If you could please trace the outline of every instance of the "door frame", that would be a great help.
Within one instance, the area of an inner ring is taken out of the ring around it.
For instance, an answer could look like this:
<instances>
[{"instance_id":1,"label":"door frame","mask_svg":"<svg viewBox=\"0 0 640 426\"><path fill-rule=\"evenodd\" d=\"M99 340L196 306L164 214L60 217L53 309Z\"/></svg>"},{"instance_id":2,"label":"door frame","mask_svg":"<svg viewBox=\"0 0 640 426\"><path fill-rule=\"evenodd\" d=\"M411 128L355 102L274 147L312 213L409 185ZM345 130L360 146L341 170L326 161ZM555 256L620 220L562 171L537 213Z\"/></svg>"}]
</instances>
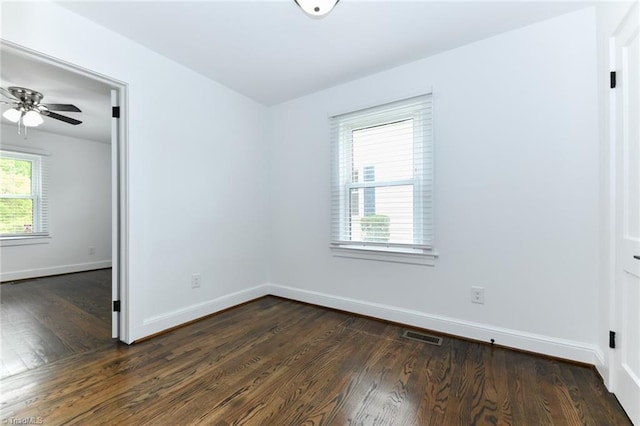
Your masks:
<instances>
[{"instance_id":1,"label":"door frame","mask_svg":"<svg viewBox=\"0 0 640 426\"><path fill-rule=\"evenodd\" d=\"M614 84L609 90L606 116L607 122L608 151L609 159L608 207L609 255L608 259L609 309L609 330L619 332L619 319L618 302L620 297L618 285L619 263L621 254L618 249L619 227L623 225L619 222L619 214L618 173L619 137L617 125L619 111L617 111L618 99L621 95ZM607 62L608 70L620 73L617 56L616 39L623 24L632 18L633 12L637 13L638 4L630 3L628 8L621 14L614 27L610 28L610 33L606 34L607 40ZM611 348L608 353L606 381L608 390L615 394L620 389L617 377L617 364L620 354L613 352L620 349Z\"/></svg>"},{"instance_id":2,"label":"door frame","mask_svg":"<svg viewBox=\"0 0 640 426\"><path fill-rule=\"evenodd\" d=\"M45 63L84 77L89 78L109 86L117 101L120 108L120 117L116 135L111 134L112 140L117 139L117 145L111 147L112 156L111 169L111 180L112 248L112 285L120 301L121 309L118 318L118 326L113 330L117 332L117 338L125 343L129 341L130 330L129 317L129 305L128 301L129 291L128 253L129 247L129 213L128 158L128 85L124 82L45 54L6 40L0 39L0 46L2 50L15 53L36 61Z\"/></svg>"}]
</instances>

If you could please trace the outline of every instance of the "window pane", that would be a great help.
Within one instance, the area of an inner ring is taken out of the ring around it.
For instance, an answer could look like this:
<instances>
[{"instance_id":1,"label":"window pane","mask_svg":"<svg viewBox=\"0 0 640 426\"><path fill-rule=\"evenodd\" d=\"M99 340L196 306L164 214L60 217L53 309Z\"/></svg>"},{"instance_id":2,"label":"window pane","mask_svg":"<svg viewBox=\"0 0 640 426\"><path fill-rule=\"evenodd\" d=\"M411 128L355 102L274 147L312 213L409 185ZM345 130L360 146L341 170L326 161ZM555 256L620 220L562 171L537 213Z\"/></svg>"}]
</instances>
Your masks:
<instances>
[{"instance_id":1,"label":"window pane","mask_svg":"<svg viewBox=\"0 0 640 426\"><path fill-rule=\"evenodd\" d=\"M413 179L413 119L403 121L356 130L352 132L353 144L353 177L359 176L362 182L385 181L408 179Z\"/></svg>"},{"instance_id":2,"label":"window pane","mask_svg":"<svg viewBox=\"0 0 640 426\"><path fill-rule=\"evenodd\" d=\"M331 215L331 246L352 249L366 248L368 240L376 245L385 244L400 246L387 249L378 247L384 251L402 251L406 249L413 249L424 254L433 247L433 157L432 96L428 94L331 117L332 166Z\"/></svg>"},{"instance_id":3,"label":"window pane","mask_svg":"<svg viewBox=\"0 0 640 426\"><path fill-rule=\"evenodd\" d=\"M0 234L21 234L33 232L33 201L30 199L0 199Z\"/></svg>"},{"instance_id":4,"label":"window pane","mask_svg":"<svg viewBox=\"0 0 640 426\"><path fill-rule=\"evenodd\" d=\"M351 241L365 242L369 241L373 242L410 244L414 242L413 193L413 185L403 185L384 187L351 189L350 194L350 204L360 208L351 210ZM373 212L364 210L372 208L366 204L367 190L374 191L374 201Z\"/></svg>"},{"instance_id":5,"label":"window pane","mask_svg":"<svg viewBox=\"0 0 640 426\"><path fill-rule=\"evenodd\" d=\"M7 158L0 158L0 194L7 195L24 195L29 196L32 192L32 162L27 160L22 160Z\"/></svg>"}]
</instances>

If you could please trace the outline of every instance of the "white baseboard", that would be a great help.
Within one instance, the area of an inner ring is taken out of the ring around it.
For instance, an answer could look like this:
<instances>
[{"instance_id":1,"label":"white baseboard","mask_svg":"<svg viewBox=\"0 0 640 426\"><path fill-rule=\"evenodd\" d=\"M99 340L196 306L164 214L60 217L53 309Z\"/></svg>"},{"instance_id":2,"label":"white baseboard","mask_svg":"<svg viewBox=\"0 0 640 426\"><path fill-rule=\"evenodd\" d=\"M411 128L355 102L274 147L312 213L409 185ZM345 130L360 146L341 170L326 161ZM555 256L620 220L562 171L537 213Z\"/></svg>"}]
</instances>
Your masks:
<instances>
[{"instance_id":1,"label":"white baseboard","mask_svg":"<svg viewBox=\"0 0 640 426\"><path fill-rule=\"evenodd\" d=\"M495 327L463 320L385 305L367 302L306 290L273 284L265 284L265 292L272 295L372 317L480 341L488 342L492 339L499 345L589 364L599 367L604 366L604 356L595 345L499 327Z\"/></svg>"},{"instance_id":2,"label":"white baseboard","mask_svg":"<svg viewBox=\"0 0 640 426\"><path fill-rule=\"evenodd\" d=\"M112 260L106 260L104 261L76 264L64 265L42 268L0 273L0 281L2 282L27 279L48 276L57 275L108 268L112 267Z\"/></svg>"},{"instance_id":3,"label":"white baseboard","mask_svg":"<svg viewBox=\"0 0 640 426\"><path fill-rule=\"evenodd\" d=\"M176 310L144 319L142 329L133 336L132 341L140 339L186 323L215 313L267 295L266 289L266 285L259 285L248 289L225 295L215 299L195 304Z\"/></svg>"},{"instance_id":4,"label":"white baseboard","mask_svg":"<svg viewBox=\"0 0 640 426\"><path fill-rule=\"evenodd\" d=\"M373 303L275 284L264 284L204 302L192 305L170 312L145 319L141 330L134 334L136 340L203 317L266 295L271 295L372 317L480 341L489 342L493 338L498 345L593 365L602 373L605 362L604 354L596 346L587 343L551 337L505 328L492 326L381 304Z\"/></svg>"}]
</instances>

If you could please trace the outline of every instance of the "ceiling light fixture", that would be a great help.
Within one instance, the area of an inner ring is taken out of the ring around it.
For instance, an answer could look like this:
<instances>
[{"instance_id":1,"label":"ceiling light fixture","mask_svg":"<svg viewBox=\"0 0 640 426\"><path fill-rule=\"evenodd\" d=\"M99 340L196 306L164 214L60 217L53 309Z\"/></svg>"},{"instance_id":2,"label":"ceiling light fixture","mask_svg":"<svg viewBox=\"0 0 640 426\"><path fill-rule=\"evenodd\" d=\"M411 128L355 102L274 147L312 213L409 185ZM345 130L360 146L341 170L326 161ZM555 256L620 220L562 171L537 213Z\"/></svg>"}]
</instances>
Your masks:
<instances>
[{"instance_id":1,"label":"ceiling light fixture","mask_svg":"<svg viewBox=\"0 0 640 426\"><path fill-rule=\"evenodd\" d=\"M22 113L18 110L14 108L13 108L6 110L2 115L8 120L14 123L17 123L20 119L22 115Z\"/></svg>"},{"instance_id":2,"label":"ceiling light fixture","mask_svg":"<svg viewBox=\"0 0 640 426\"><path fill-rule=\"evenodd\" d=\"M328 14L335 6L339 0L294 0L299 7L309 16L315 18L322 18Z\"/></svg>"},{"instance_id":3,"label":"ceiling light fixture","mask_svg":"<svg viewBox=\"0 0 640 426\"><path fill-rule=\"evenodd\" d=\"M0 104L11 106L1 116L12 122L18 124L18 133L20 133L21 126L28 127L36 127L40 125L44 122L43 116L75 125L81 124L83 121L53 112L56 111L81 112L79 108L71 104L42 104L43 94L34 90L16 86L12 86L7 89L0 87L0 95L7 100L0 99Z\"/></svg>"},{"instance_id":4,"label":"ceiling light fixture","mask_svg":"<svg viewBox=\"0 0 640 426\"><path fill-rule=\"evenodd\" d=\"M38 111L33 109L29 109L22 106L19 106L15 108L11 108L5 111L2 116L11 122L18 124L18 134L21 134L21 128L24 128L25 140L27 135L27 128L32 127L36 127L43 123L43 119Z\"/></svg>"},{"instance_id":5,"label":"ceiling light fixture","mask_svg":"<svg viewBox=\"0 0 640 426\"><path fill-rule=\"evenodd\" d=\"M30 110L26 112L22 118L22 121L25 127L36 127L41 124L42 124L44 120L43 119L40 114L34 110Z\"/></svg>"},{"instance_id":6,"label":"ceiling light fixture","mask_svg":"<svg viewBox=\"0 0 640 426\"><path fill-rule=\"evenodd\" d=\"M36 110L28 107L21 106L18 108L11 108L5 111L2 116L11 122L18 124L18 133L20 133L20 127L24 126L26 132L26 127L36 127L42 124L44 120L43 119L40 113Z\"/></svg>"}]
</instances>

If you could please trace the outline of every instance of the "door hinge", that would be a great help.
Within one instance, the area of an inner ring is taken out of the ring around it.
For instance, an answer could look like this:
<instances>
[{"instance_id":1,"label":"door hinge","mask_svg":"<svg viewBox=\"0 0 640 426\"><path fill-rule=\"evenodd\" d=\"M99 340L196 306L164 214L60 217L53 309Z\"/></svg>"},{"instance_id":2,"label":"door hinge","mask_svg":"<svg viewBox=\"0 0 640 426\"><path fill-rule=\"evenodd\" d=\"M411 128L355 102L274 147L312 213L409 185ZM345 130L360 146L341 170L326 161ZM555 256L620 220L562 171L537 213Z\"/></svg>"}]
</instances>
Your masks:
<instances>
[{"instance_id":1,"label":"door hinge","mask_svg":"<svg viewBox=\"0 0 640 426\"><path fill-rule=\"evenodd\" d=\"M614 331L610 331L609 334L609 347L613 349L616 347L615 340L616 334Z\"/></svg>"},{"instance_id":2,"label":"door hinge","mask_svg":"<svg viewBox=\"0 0 640 426\"><path fill-rule=\"evenodd\" d=\"M115 118L120 118L120 107L118 106L113 106L112 109L112 117Z\"/></svg>"},{"instance_id":3,"label":"door hinge","mask_svg":"<svg viewBox=\"0 0 640 426\"><path fill-rule=\"evenodd\" d=\"M113 312L120 312L121 310L121 302L118 300L114 301L113 302Z\"/></svg>"},{"instance_id":4,"label":"door hinge","mask_svg":"<svg viewBox=\"0 0 640 426\"><path fill-rule=\"evenodd\" d=\"M610 74L610 88L615 88L616 86L616 71L611 71Z\"/></svg>"}]
</instances>

